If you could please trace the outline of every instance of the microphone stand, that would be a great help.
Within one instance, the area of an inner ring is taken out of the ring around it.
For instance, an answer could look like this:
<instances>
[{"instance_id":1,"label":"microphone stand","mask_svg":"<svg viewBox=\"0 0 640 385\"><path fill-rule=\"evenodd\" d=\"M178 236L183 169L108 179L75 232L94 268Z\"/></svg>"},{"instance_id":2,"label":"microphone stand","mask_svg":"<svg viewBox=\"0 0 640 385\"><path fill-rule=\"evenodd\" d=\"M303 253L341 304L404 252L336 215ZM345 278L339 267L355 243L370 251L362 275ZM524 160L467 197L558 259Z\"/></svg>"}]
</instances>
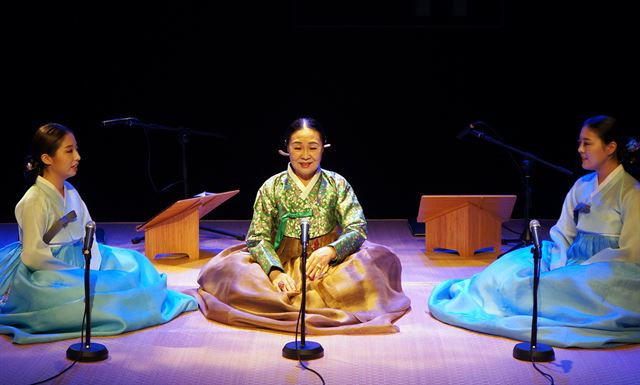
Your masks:
<instances>
[{"instance_id":1,"label":"microphone stand","mask_svg":"<svg viewBox=\"0 0 640 385\"><path fill-rule=\"evenodd\" d=\"M532 192L530 181L531 174L530 173L532 164L529 159L523 159L521 169L523 170L524 178L525 203L523 211L525 226L517 241L517 243L504 253L500 254L498 258L511 251L519 248L531 245L531 235L529 227L527 225L530 221L531 198ZM513 240L503 240L507 243L511 243Z\"/></svg>"},{"instance_id":2,"label":"microphone stand","mask_svg":"<svg viewBox=\"0 0 640 385\"><path fill-rule=\"evenodd\" d=\"M468 133L486 141L497 145L524 157L522 164L522 169L524 173L524 189L525 199L524 214L525 225L517 244L504 253L500 254L497 258L513 250L523 247L531 245L531 234L528 225L530 217L530 212L532 199L531 178L530 172L533 161L536 161L567 175L571 176L574 173L562 167L561 167L541 159L533 154L526 152L497 140L490 136L480 131L473 129L476 123L472 123L467 130L464 130L459 137L460 138ZM477 124L485 124L483 123L477 122Z\"/></svg>"},{"instance_id":3,"label":"microphone stand","mask_svg":"<svg viewBox=\"0 0 640 385\"><path fill-rule=\"evenodd\" d=\"M149 130L161 130L175 132L179 135L178 136L181 152L181 166L183 190L184 198L188 198L188 180L187 163L186 159L187 153L187 149L186 145L189 140L189 135L193 134L217 138L223 138L224 136L220 134L189 129L180 127L180 128L173 127L152 123L145 123L141 122L136 119L134 124Z\"/></svg>"},{"instance_id":4,"label":"microphone stand","mask_svg":"<svg viewBox=\"0 0 640 385\"><path fill-rule=\"evenodd\" d=\"M93 237L90 237L90 241L86 242L83 248L83 254L85 258L84 286L85 298L85 303L84 316L86 317L85 330L86 341L82 342L71 345L66 352L67 359L83 362L94 362L107 359L109 354L107 349L104 345L97 343L91 343L91 306L90 283L90 271L91 249L91 245Z\"/></svg>"},{"instance_id":5,"label":"microphone stand","mask_svg":"<svg viewBox=\"0 0 640 385\"><path fill-rule=\"evenodd\" d=\"M189 135L197 134L196 135L212 137L220 139L225 137L221 134L194 130L186 128L179 128L151 123L144 123L135 118L125 118L121 119L116 119L109 121L104 121L103 124L107 122L116 122L131 126L136 125L148 130L162 130L166 131L177 132L181 151L181 166L183 190L183 195L185 199L189 197L188 192L188 175L186 155L187 155L187 144L189 139ZM234 234L222 230L200 227L201 230L212 232L233 237L238 240L244 240L245 236L242 234ZM132 238L131 242L135 244L141 242L144 238L144 236L139 236Z\"/></svg>"},{"instance_id":6,"label":"microphone stand","mask_svg":"<svg viewBox=\"0 0 640 385\"><path fill-rule=\"evenodd\" d=\"M532 316L531 337L530 342L522 342L515 345L513 351L513 357L519 360L533 362L547 362L555 360L555 355L552 347L545 344L537 344L537 315L538 311L537 306L537 294L540 276L540 265L541 255L539 246L535 242L532 251L534 258L533 305Z\"/></svg>"},{"instance_id":7,"label":"microphone stand","mask_svg":"<svg viewBox=\"0 0 640 385\"><path fill-rule=\"evenodd\" d=\"M306 298L306 264L308 239L305 239L302 243L301 262L300 267L302 278L302 295L300 312L301 332L300 342L296 341L289 342L283 347L282 352L283 357L290 359L303 360L310 360L320 358L324 356L324 349L319 343L311 341L305 341L305 333L306 335L305 324Z\"/></svg>"}]
</instances>

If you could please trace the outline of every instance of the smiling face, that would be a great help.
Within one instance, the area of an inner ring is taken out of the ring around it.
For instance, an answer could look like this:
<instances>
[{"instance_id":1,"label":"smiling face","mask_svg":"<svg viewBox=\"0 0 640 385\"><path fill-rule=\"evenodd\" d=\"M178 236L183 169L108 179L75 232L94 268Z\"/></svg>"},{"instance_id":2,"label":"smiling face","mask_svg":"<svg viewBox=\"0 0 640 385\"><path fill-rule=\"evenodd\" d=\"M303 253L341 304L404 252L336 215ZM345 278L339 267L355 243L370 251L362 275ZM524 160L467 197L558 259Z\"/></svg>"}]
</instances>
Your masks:
<instances>
[{"instance_id":1,"label":"smiling face","mask_svg":"<svg viewBox=\"0 0 640 385\"><path fill-rule=\"evenodd\" d=\"M289 139L287 148L289 153L289 159L292 167L295 173L301 180L306 181L310 180L319 168L324 147L323 146L321 135L318 131L306 125L292 133Z\"/></svg>"},{"instance_id":2,"label":"smiling face","mask_svg":"<svg viewBox=\"0 0 640 385\"><path fill-rule=\"evenodd\" d=\"M587 170L599 171L610 167L614 162L616 166L618 162L616 155L617 144L613 142L606 144L594 130L587 126L583 126L581 130L579 138L579 144L578 151L582 160L582 167Z\"/></svg>"},{"instance_id":3,"label":"smiling face","mask_svg":"<svg viewBox=\"0 0 640 385\"><path fill-rule=\"evenodd\" d=\"M54 181L63 181L70 177L75 176L77 172L80 159L80 155L78 151L78 147L74 135L70 132L65 134L61 141L59 146L53 155L45 154L41 154L41 159L45 166L43 175L46 179Z\"/></svg>"}]
</instances>

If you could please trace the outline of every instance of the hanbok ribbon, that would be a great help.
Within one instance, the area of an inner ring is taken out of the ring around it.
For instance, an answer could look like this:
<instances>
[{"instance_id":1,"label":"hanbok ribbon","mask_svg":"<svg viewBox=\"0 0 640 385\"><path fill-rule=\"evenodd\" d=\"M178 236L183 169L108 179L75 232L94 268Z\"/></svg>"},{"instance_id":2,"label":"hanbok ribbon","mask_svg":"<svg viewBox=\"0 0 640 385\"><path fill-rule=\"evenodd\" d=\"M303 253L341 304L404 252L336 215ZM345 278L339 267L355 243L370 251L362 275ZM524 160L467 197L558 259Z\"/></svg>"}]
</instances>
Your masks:
<instances>
[{"instance_id":1,"label":"hanbok ribbon","mask_svg":"<svg viewBox=\"0 0 640 385\"><path fill-rule=\"evenodd\" d=\"M59 231L70 222L76 219L77 215L75 211L73 210L66 214L56 221L44 235L43 240L47 245Z\"/></svg>"},{"instance_id":2,"label":"hanbok ribbon","mask_svg":"<svg viewBox=\"0 0 640 385\"><path fill-rule=\"evenodd\" d=\"M581 213L585 213L585 214L590 212L590 205L583 203L579 203L575 208L573 212L574 220L574 221L576 225L577 226L579 219L580 212Z\"/></svg>"},{"instance_id":3,"label":"hanbok ribbon","mask_svg":"<svg viewBox=\"0 0 640 385\"><path fill-rule=\"evenodd\" d=\"M276 235L274 245L275 250L277 250L283 238L286 227L287 220L290 218L299 218L310 217L314 214L311 209L300 212L290 212L286 213L281 216L280 221Z\"/></svg>"}]
</instances>

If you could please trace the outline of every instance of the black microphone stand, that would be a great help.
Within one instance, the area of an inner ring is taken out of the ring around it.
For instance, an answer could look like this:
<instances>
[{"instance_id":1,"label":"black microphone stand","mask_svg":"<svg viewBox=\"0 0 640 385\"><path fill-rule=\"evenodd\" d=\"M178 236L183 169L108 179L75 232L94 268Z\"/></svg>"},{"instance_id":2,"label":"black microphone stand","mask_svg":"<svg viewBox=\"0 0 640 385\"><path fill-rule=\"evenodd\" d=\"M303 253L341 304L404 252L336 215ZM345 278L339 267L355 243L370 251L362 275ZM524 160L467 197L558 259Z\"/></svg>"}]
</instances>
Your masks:
<instances>
[{"instance_id":1,"label":"black microphone stand","mask_svg":"<svg viewBox=\"0 0 640 385\"><path fill-rule=\"evenodd\" d=\"M524 208L525 224L517 244L504 253L500 254L497 258L513 250L523 247L531 245L531 234L528 225L530 217L531 204L532 200L531 175L530 171L534 160L567 175L571 176L574 173L562 167L561 167L541 159L533 154L526 152L497 140L490 136L480 131L474 129L476 124L487 125L483 123L478 122L472 124L459 135L459 139L468 133L486 141L497 145L524 157L522 164L522 168L524 175L524 187L525 203Z\"/></svg>"},{"instance_id":2,"label":"black microphone stand","mask_svg":"<svg viewBox=\"0 0 640 385\"><path fill-rule=\"evenodd\" d=\"M283 357L290 359L303 360L310 360L320 358L324 356L324 349L319 343L312 341L305 341L306 328L305 327L306 295L306 264L308 239L305 239L301 245L302 250L301 255L301 262L300 267L302 279L302 293L300 313L301 333L300 343L296 340L288 343L283 347L282 352Z\"/></svg>"},{"instance_id":3,"label":"black microphone stand","mask_svg":"<svg viewBox=\"0 0 640 385\"><path fill-rule=\"evenodd\" d=\"M523 180L525 194L525 202L523 212L525 225L522 232L517 240L515 245L505 252L499 255L498 258L511 251L519 248L531 245L531 235L530 230L527 225L530 220L530 215L532 191L530 183L532 163L530 159L526 158L522 160ZM502 240L509 245L513 240Z\"/></svg>"},{"instance_id":4,"label":"black microphone stand","mask_svg":"<svg viewBox=\"0 0 640 385\"><path fill-rule=\"evenodd\" d=\"M108 350L104 345L97 343L91 343L91 305L90 282L90 270L91 248L93 236L89 236L83 247L83 254L85 258L84 286L85 298L85 302L84 317L86 317L85 328L85 334L86 340L82 342L71 345L66 352L67 358L75 361L86 362L94 362L104 360L108 358Z\"/></svg>"},{"instance_id":5,"label":"black microphone stand","mask_svg":"<svg viewBox=\"0 0 640 385\"><path fill-rule=\"evenodd\" d=\"M539 246L535 242L532 251L534 258L533 305L532 316L531 337L530 342L522 342L515 345L513 351L513 357L519 360L533 362L547 362L555 360L555 355L552 347L545 344L537 344L537 317L538 313L537 304L537 295L540 277L540 268L541 252Z\"/></svg>"},{"instance_id":6,"label":"black microphone stand","mask_svg":"<svg viewBox=\"0 0 640 385\"><path fill-rule=\"evenodd\" d=\"M199 131L185 128L177 128L151 123L145 123L139 122L138 125L146 129L153 130L160 130L176 132L177 133L181 151L181 168L184 199L189 197L188 190L188 179L187 156L187 144L189 140L189 136L194 134L217 138L223 138L222 134Z\"/></svg>"},{"instance_id":7,"label":"black microphone stand","mask_svg":"<svg viewBox=\"0 0 640 385\"><path fill-rule=\"evenodd\" d=\"M187 145L190 135L194 134L202 136L206 136L220 139L225 137L221 134L201 131L181 127L179 128L151 123L144 123L136 118L130 118L116 119L109 121L104 121L103 124L107 122L115 122L131 126L135 125L150 130L162 130L166 131L177 132L181 151L181 166L183 190L183 195L185 199L189 197L188 190L187 150ZM199 228L203 230L229 236L241 241L245 239L245 234L235 234L221 230L204 227ZM144 236L137 236L132 238L131 242L136 244L144 240Z\"/></svg>"}]
</instances>

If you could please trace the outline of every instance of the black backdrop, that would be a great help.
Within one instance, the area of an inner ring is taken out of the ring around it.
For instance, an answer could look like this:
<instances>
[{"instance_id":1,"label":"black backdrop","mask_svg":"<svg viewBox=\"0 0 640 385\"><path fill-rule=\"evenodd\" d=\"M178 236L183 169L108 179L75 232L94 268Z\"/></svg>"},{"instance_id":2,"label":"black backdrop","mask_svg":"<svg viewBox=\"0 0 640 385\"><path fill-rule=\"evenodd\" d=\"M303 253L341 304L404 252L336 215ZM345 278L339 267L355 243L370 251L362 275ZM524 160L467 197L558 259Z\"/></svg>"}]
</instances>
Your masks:
<instances>
[{"instance_id":1,"label":"black backdrop","mask_svg":"<svg viewBox=\"0 0 640 385\"><path fill-rule=\"evenodd\" d=\"M520 157L474 137L458 140L455 135L473 121L482 120L494 128L482 130L508 144L577 173L571 178L540 164L534 164L531 180L533 191L532 217L556 218L565 194L581 171L575 145L581 121L594 114L612 114L628 125L637 125L638 62L635 51L637 31L631 11L610 5L509 4L506 0L347 2L309 0L305 2L247 2L160 1L145 5L114 1L3 5L3 13L10 23L4 25L3 150L0 155L4 178L0 222L14 222L13 209L26 188L20 173L33 130L49 120L65 124L75 131L83 158L78 176L70 180L78 188L96 221L143 221L183 195L180 182L161 193L156 190L181 179L179 136L172 131L146 131L136 126L101 127L101 120L132 116L148 123L222 134L224 139L194 135L187 144L189 192L241 190L239 194L208 215L206 219L249 219L256 190L266 178L285 168L286 159L277 154L284 128L296 117L313 116L325 125L332 147L324 154L323 167L341 173L351 182L369 218L415 218L421 194L518 194L514 217L523 217Z\"/></svg>"}]
</instances>

